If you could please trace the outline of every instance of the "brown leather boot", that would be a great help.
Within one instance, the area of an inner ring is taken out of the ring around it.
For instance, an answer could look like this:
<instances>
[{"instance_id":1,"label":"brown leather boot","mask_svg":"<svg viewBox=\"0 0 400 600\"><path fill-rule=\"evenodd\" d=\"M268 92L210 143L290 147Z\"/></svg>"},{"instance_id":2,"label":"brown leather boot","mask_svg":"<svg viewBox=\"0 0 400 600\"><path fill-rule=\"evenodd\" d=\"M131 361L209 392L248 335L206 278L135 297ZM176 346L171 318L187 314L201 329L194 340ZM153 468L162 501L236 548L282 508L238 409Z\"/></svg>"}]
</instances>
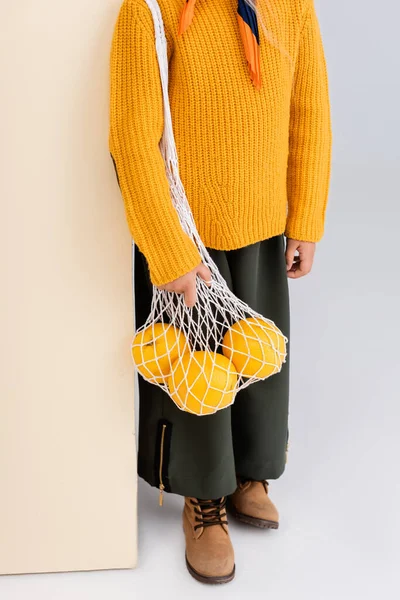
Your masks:
<instances>
[{"instance_id":1,"label":"brown leather boot","mask_svg":"<svg viewBox=\"0 0 400 600\"><path fill-rule=\"evenodd\" d=\"M236 490L228 499L228 507L233 516L244 523L261 528L277 529L279 526L279 514L275 506L269 497L268 492L268 483L266 480L260 481L244 480L238 479L238 486Z\"/></svg>"},{"instance_id":2,"label":"brown leather boot","mask_svg":"<svg viewBox=\"0 0 400 600\"><path fill-rule=\"evenodd\" d=\"M226 583L232 580L235 574L234 551L229 535L226 511L226 497L214 500L202 500L194 498L186 497L183 512L183 524L186 540L186 564L191 575L200 582L214 584Z\"/></svg>"}]
</instances>

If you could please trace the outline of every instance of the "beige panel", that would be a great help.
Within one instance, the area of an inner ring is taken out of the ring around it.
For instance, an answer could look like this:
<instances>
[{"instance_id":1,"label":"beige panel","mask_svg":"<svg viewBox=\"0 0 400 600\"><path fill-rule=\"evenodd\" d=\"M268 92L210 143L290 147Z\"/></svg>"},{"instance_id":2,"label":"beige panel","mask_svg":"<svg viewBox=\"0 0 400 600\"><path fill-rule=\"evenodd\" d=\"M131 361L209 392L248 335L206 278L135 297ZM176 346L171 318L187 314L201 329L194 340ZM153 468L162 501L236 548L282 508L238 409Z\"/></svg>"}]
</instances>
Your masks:
<instances>
[{"instance_id":1,"label":"beige panel","mask_svg":"<svg viewBox=\"0 0 400 600\"><path fill-rule=\"evenodd\" d=\"M51 0L23 0L0 3L0 45L2 130L0 140L0 238L1 268L0 329L1 333L0 426L0 573L14 573L135 567L136 558L136 465L133 410L133 369L129 351L132 335L131 242L108 148L108 59L113 27L121 1L109 0L71 0L62 3Z\"/></svg>"}]
</instances>

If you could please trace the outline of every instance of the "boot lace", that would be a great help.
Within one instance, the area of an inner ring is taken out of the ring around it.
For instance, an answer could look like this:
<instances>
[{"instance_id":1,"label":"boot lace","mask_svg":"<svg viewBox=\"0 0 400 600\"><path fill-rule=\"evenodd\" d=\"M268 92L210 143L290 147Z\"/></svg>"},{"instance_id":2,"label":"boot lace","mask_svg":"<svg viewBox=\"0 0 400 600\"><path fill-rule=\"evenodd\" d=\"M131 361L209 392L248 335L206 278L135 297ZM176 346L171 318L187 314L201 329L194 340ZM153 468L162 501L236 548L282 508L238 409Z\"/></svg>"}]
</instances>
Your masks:
<instances>
[{"instance_id":1,"label":"boot lace","mask_svg":"<svg viewBox=\"0 0 400 600\"><path fill-rule=\"evenodd\" d=\"M223 519L222 512L225 508L226 504L226 497L216 499L208 500L197 499L195 500L190 500L191 504L195 506L194 511L196 515L195 520L198 524L194 528L195 530L202 527L204 528L209 526L218 525L228 525L228 521Z\"/></svg>"}]
</instances>

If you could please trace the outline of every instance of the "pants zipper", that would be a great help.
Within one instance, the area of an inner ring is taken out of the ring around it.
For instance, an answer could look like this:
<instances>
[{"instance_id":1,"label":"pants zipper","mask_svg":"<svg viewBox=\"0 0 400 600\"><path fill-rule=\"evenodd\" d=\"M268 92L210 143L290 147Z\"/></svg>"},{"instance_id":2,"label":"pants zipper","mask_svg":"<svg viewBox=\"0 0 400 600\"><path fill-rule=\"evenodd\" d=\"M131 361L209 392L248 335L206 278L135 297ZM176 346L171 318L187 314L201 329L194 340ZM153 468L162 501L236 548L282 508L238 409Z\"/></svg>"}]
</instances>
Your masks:
<instances>
[{"instance_id":1,"label":"pants zipper","mask_svg":"<svg viewBox=\"0 0 400 600\"><path fill-rule=\"evenodd\" d=\"M159 488L160 492L159 499L159 506L161 507L163 504L163 492L165 488L162 477L163 460L164 450L164 440L165 436L166 424L163 424L162 429L161 438L160 451L159 474L159 481L160 479Z\"/></svg>"}]
</instances>

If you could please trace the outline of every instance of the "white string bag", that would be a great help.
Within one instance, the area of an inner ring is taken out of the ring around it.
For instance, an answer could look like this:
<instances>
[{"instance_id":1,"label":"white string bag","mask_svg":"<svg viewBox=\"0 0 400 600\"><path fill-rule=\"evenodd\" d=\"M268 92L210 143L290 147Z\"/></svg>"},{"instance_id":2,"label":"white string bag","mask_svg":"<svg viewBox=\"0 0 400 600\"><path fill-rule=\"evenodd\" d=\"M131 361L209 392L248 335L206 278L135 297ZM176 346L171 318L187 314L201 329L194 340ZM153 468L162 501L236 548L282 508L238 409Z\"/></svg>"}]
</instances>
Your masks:
<instances>
[{"instance_id":1,"label":"white string bag","mask_svg":"<svg viewBox=\"0 0 400 600\"><path fill-rule=\"evenodd\" d=\"M161 12L157 0L146 0L154 19L155 41L162 86L164 113L164 131L159 145L164 161L173 204L177 211L182 228L196 244L204 264L209 268L212 275L210 286L197 276L197 304L192 308L186 307L183 295L162 290L154 286L150 313L144 325L138 329L132 343L132 356L139 373L148 381L163 388L168 393L179 409L201 416L211 414L232 404L238 391L254 382L278 373L286 359L286 345L288 340L272 321L262 316L234 295L223 278L199 236L183 186L179 176L177 154L173 132L168 93L168 72L167 45Z\"/></svg>"}]
</instances>

